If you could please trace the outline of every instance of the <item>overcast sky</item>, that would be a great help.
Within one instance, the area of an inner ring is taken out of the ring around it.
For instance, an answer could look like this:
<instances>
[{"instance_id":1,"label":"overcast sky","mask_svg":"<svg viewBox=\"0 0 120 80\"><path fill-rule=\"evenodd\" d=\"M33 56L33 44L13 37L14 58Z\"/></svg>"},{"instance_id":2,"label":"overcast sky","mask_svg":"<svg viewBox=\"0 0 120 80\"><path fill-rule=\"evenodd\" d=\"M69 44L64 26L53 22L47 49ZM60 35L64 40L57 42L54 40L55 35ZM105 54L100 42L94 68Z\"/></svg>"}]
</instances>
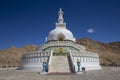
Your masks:
<instances>
[{"instance_id":1,"label":"overcast sky","mask_svg":"<svg viewBox=\"0 0 120 80\"><path fill-rule=\"evenodd\" d=\"M0 49L5 49L11 47L11 46L22 47L25 45L32 44L38 45L38 46L45 43L45 37L47 37L49 32L53 29L55 28L55 24L57 21L58 16L57 13L60 7L64 12L64 19L67 24L67 28L71 31L72 31L75 37L78 38L88 37L94 40L95 40L107 43L110 42L116 41L120 41L120 0L0 0Z\"/></svg>"}]
</instances>

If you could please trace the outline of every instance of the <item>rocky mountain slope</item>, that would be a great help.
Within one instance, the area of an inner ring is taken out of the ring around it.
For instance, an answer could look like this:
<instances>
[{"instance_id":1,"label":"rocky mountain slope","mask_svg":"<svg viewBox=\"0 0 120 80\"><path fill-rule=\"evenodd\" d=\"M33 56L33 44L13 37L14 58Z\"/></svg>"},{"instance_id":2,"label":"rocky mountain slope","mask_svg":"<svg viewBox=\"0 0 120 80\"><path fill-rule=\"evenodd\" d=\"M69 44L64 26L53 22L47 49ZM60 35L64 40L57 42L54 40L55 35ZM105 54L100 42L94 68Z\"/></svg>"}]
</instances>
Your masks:
<instances>
[{"instance_id":1,"label":"rocky mountain slope","mask_svg":"<svg viewBox=\"0 0 120 80\"><path fill-rule=\"evenodd\" d=\"M21 64L20 63L21 57L23 53L24 55L24 52L35 51L37 46L30 45L26 45L28 46L25 46L21 48L17 48L13 46L13 47L3 50L0 50L0 65L4 65L2 66L9 65L15 65L13 66Z\"/></svg>"},{"instance_id":2,"label":"rocky mountain slope","mask_svg":"<svg viewBox=\"0 0 120 80\"><path fill-rule=\"evenodd\" d=\"M76 43L77 41L77 43L85 46L87 51L95 52L99 54L100 58L100 63L103 65L110 65L114 63L115 64L120 65L120 42L104 43L92 40L88 38L83 38L81 39L77 39ZM37 47L38 46L32 45L29 45L25 46L21 48L12 47L4 50L0 50L0 65L19 65L20 63L22 54L24 54L24 52L35 51Z\"/></svg>"},{"instance_id":3,"label":"rocky mountain slope","mask_svg":"<svg viewBox=\"0 0 120 80\"><path fill-rule=\"evenodd\" d=\"M77 43L85 46L87 51L95 52L99 54L100 59L100 63L103 65L112 65L113 64L120 65L120 42L105 43L100 42L92 40L88 38L81 38L83 39L79 39L78 38Z\"/></svg>"}]
</instances>

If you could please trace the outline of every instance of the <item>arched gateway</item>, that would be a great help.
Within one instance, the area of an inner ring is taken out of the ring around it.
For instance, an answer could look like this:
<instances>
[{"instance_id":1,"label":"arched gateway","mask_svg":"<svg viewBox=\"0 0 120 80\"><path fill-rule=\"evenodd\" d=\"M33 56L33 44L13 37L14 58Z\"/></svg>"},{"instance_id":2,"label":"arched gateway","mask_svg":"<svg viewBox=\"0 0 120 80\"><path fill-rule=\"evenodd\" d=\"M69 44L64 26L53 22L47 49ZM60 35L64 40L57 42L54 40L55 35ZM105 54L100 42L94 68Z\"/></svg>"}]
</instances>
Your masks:
<instances>
[{"instance_id":1,"label":"arched gateway","mask_svg":"<svg viewBox=\"0 0 120 80\"><path fill-rule=\"evenodd\" d=\"M97 70L101 69L101 67L99 63L99 55L97 53L91 52L86 51L85 47L81 45L76 43L75 40L75 39L71 31L66 28L66 23L64 23L63 14L63 12L61 8L58 13L58 23L56 23L56 28L49 32L48 37L46 39L46 43L38 48L35 52L30 52L26 53L22 56L22 60L21 64L20 69L31 70L41 72L46 71L44 72L51 73L69 73L76 72L82 69L82 68L86 70ZM77 66L80 65L79 67Z\"/></svg>"}]
</instances>

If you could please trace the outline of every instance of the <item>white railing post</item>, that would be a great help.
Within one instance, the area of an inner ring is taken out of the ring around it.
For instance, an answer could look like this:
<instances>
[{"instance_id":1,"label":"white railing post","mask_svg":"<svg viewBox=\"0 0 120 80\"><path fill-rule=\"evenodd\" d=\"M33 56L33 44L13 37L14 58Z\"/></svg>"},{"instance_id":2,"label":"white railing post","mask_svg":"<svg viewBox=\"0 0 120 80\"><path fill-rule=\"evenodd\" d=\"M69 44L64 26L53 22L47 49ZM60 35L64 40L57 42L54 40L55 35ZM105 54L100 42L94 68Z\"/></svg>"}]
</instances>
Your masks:
<instances>
[{"instance_id":1,"label":"white railing post","mask_svg":"<svg viewBox=\"0 0 120 80\"><path fill-rule=\"evenodd\" d=\"M74 63L73 62L71 51L70 51L69 55L70 53L70 58L72 66L72 69L76 68L75 67Z\"/></svg>"},{"instance_id":2,"label":"white railing post","mask_svg":"<svg viewBox=\"0 0 120 80\"><path fill-rule=\"evenodd\" d=\"M48 64L48 72L49 72L51 61L53 55L53 51L52 49L50 56Z\"/></svg>"}]
</instances>

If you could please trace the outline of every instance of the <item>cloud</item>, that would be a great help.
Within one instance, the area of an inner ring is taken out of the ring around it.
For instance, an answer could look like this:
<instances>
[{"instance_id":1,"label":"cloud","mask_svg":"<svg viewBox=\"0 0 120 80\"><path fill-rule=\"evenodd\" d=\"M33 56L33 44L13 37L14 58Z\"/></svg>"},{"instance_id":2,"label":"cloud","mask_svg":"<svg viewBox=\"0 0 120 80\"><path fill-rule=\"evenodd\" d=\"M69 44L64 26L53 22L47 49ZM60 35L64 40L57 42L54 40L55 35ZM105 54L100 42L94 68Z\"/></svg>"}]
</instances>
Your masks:
<instances>
[{"instance_id":1,"label":"cloud","mask_svg":"<svg viewBox=\"0 0 120 80\"><path fill-rule=\"evenodd\" d=\"M89 33L95 33L94 29L90 28L86 31Z\"/></svg>"}]
</instances>

